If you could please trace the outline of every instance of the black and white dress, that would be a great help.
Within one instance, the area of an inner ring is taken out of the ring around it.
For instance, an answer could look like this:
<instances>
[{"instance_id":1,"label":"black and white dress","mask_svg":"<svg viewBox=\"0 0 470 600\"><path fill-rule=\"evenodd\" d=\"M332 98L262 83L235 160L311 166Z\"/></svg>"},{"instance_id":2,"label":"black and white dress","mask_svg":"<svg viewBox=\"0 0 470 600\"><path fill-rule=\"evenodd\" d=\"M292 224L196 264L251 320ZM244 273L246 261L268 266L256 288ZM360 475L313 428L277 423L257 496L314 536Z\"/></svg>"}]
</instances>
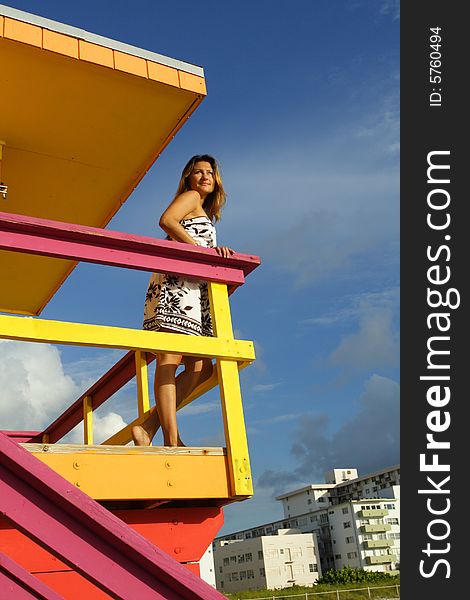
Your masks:
<instances>
[{"instance_id":1,"label":"black and white dress","mask_svg":"<svg viewBox=\"0 0 470 600\"><path fill-rule=\"evenodd\" d=\"M150 279L145 300L143 329L157 331L161 330L200 336L213 336L207 283L200 280L184 279L175 275L153 273ZM213 224L207 216L201 216L184 220L180 222L189 235L201 246L211 248L216 247L216 232Z\"/></svg>"}]
</instances>

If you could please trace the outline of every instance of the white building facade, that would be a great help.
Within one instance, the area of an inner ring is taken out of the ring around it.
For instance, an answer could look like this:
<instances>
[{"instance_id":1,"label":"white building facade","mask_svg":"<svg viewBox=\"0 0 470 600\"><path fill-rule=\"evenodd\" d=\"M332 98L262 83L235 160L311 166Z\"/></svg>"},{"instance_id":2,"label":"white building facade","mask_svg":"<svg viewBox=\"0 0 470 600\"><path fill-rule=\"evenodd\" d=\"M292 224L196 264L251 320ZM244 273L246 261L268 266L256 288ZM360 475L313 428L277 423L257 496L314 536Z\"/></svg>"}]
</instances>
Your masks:
<instances>
[{"instance_id":1,"label":"white building facade","mask_svg":"<svg viewBox=\"0 0 470 600\"><path fill-rule=\"evenodd\" d=\"M297 530L288 530L279 530L277 535L262 536L249 539L221 540L214 542L214 560L217 590L226 593L234 593L248 590L269 589L279 589L295 585L308 586L313 586L321 574L318 551L314 534L303 534Z\"/></svg>"},{"instance_id":2,"label":"white building facade","mask_svg":"<svg viewBox=\"0 0 470 600\"><path fill-rule=\"evenodd\" d=\"M283 504L284 518L280 520L237 532L215 540L245 540L267 535L275 535L280 528L297 528L303 533L314 533L320 558L320 570L324 572L330 568L340 569L346 565L372 571L382 571L393 572L399 570L400 558L400 469L397 465L389 468L359 477L356 469L334 469L325 473L325 484L313 484L288 492L277 497Z\"/></svg>"},{"instance_id":3,"label":"white building facade","mask_svg":"<svg viewBox=\"0 0 470 600\"><path fill-rule=\"evenodd\" d=\"M400 556L400 539L399 498L391 499L374 499L354 500L333 506L328 510L328 519L330 527L330 533L334 555L334 563L336 570L347 566L375 571L392 572L399 570Z\"/></svg>"},{"instance_id":4,"label":"white building facade","mask_svg":"<svg viewBox=\"0 0 470 600\"><path fill-rule=\"evenodd\" d=\"M200 578L213 587L216 588L215 567L214 565L213 550L212 544L210 544L201 558L199 562L200 574Z\"/></svg>"}]
</instances>

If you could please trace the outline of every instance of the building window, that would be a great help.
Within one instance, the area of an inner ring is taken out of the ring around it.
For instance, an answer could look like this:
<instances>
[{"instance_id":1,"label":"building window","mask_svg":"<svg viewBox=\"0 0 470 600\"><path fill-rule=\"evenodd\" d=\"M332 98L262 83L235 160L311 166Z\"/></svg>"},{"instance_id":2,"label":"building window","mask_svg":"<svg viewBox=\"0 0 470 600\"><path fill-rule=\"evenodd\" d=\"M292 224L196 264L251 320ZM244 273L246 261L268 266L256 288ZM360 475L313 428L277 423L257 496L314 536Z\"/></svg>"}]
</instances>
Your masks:
<instances>
[{"instance_id":1,"label":"building window","mask_svg":"<svg viewBox=\"0 0 470 600\"><path fill-rule=\"evenodd\" d=\"M398 525L399 523L398 518L389 518L385 519L385 522L394 525L392 524Z\"/></svg>"},{"instance_id":2,"label":"building window","mask_svg":"<svg viewBox=\"0 0 470 600\"><path fill-rule=\"evenodd\" d=\"M246 579L247 575L247 572L245 571L241 571L240 574L240 580L242 580Z\"/></svg>"},{"instance_id":3,"label":"building window","mask_svg":"<svg viewBox=\"0 0 470 600\"><path fill-rule=\"evenodd\" d=\"M224 566L228 566L229 564L229 559L228 557L223 559L223 564Z\"/></svg>"},{"instance_id":4,"label":"building window","mask_svg":"<svg viewBox=\"0 0 470 600\"><path fill-rule=\"evenodd\" d=\"M259 569L260 576L264 577L265 575L265 568L263 567Z\"/></svg>"},{"instance_id":5,"label":"building window","mask_svg":"<svg viewBox=\"0 0 470 600\"><path fill-rule=\"evenodd\" d=\"M349 536L345 538L346 543L354 543L354 538L353 536Z\"/></svg>"},{"instance_id":6,"label":"building window","mask_svg":"<svg viewBox=\"0 0 470 600\"><path fill-rule=\"evenodd\" d=\"M309 565L309 572L318 572L318 567L316 563L312 564L311 562Z\"/></svg>"},{"instance_id":7,"label":"building window","mask_svg":"<svg viewBox=\"0 0 470 600\"><path fill-rule=\"evenodd\" d=\"M263 559L263 551L259 550L261 551L258 551L258 559L261 560Z\"/></svg>"},{"instance_id":8,"label":"building window","mask_svg":"<svg viewBox=\"0 0 470 600\"><path fill-rule=\"evenodd\" d=\"M221 588L224 588L224 581L222 581L220 582Z\"/></svg>"},{"instance_id":9,"label":"building window","mask_svg":"<svg viewBox=\"0 0 470 600\"><path fill-rule=\"evenodd\" d=\"M307 501L307 502L309 505L312 504L312 500L309 498Z\"/></svg>"},{"instance_id":10,"label":"building window","mask_svg":"<svg viewBox=\"0 0 470 600\"><path fill-rule=\"evenodd\" d=\"M341 560L341 554L335 554L335 559L337 560Z\"/></svg>"},{"instance_id":11,"label":"building window","mask_svg":"<svg viewBox=\"0 0 470 600\"><path fill-rule=\"evenodd\" d=\"M284 549L281 549L279 550L280 554L284 554Z\"/></svg>"},{"instance_id":12,"label":"building window","mask_svg":"<svg viewBox=\"0 0 470 600\"><path fill-rule=\"evenodd\" d=\"M232 581L237 581L239 580L239 576L238 572L233 572L232 575Z\"/></svg>"},{"instance_id":13,"label":"building window","mask_svg":"<svg viewBox=\"0 0 470 600\"><path fill-rule=\"evenodd\" d=\"M222 566L219 566L219 572L222 573L223 571L223 570Z\"/></svg>"},{"instance_id":14,"label":"building window","mask_svg":"<svg viewBox=\"0 0 470 600\"><path fill-rule=\"evenodd\" d=\"M351 526L351 521L346 521L348 522L343 522L343 527L346 528L350 528Z\"/></svg>"},{"instance_id":15,"label":"building window","mask_svg":"<svg viewBox=\"0 0 470 600\"><path fill-rule=\"evenodd\" d=\"M252 570L247 570L247 578L250 579L254 579L254 571Z\"/></svg>"},{"instance_id":16,"label":"building window","mask_svg":"<svg viewBox=\"0 0 470 600\"><path fill-rule=\"evenodd\" d=\"M342 509L342 513L345 514L347 514L349 512L348 507L343 507Z\"/></svg>"},{"instance_id":17,"label":"building window","mask_svg":"<svg viewBox=\"0 0 470 600\"><path fill-rule=\"evenodd\" d=\"M238 563L242 563L245 562L245 558L243 554L239 555L238 556Z\"/></svg>"},{"instance_id":18,"label":"building window","mask_svg":"<svg viewBox=\"0 0 470 600\"><path fill-rule=\"evenodd\" d=\"M346 554L349 559L357 558L357 552L350 552Z\"/></svg>"},{"instance_id":19,"label":"building window","mask_svg":"<svg viewBox=\"0 0 470 600\"><path fill-rule=\"evenodd\" d=\"M236 563L237 561L237 557L235 556L231 556L230 558L230 562L232 563Z\"/></svg>"},{"instance_id":20,"label":"building window","mask_svg":"<svg viewBox=\"0 0 470 600\"><path fill-rule=\"evenodd\" d=\"M253 560L252 555L252 553L246 553L245 556L245 560L248 562Z\"/></svg>"}]
</instances>

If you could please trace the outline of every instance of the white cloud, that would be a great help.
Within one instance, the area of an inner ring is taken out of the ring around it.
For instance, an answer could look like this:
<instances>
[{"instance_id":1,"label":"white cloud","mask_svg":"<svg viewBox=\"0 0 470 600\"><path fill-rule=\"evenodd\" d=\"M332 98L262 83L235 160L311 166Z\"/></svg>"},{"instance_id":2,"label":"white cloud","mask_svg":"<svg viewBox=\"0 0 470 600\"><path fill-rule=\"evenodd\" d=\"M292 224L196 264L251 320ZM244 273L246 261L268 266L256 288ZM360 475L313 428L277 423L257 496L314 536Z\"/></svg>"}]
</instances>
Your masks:
<instances>
[{"instance_id":1,"label":"white cloud","mask_svg":"<svg viewBox=\"0 0 470 600\"><path fill-rule=\"evenodd\" d=\"M0 340L0 386L2 396L0 406L0 427L5 429L30 430L40 430L49 424L68 406L79 397L79 388L72 378L65 374L61 360L60 354L56 347L45 344Z\"/></svg>"},{"instance_id":2,"label":"white cloud","mask_svg":"<svg viewBox=\"0 0 470 600\"><path fill-rule=\"evenodd\" d=\"M268 392L280 386L281 384L279 381L278 383L264 384L257 384L253 386L252 391L255 392Z\"/></svg>"},{"instance_id":3,"label":"white cloud","mask_svg":"<svg viewBox=\"0 0 470 600\"><path fill-rule=\"evenodd\" d=\"M381 14L388 15L390 14L394 20L400 19L400 0L382 0L379 9Z\"/></svg>"},{"instance_id":4,"label":"white cloud","mask_svg":"<svg viewBox=\"0 0 470 600\"><path fill-rule=\"evenodd\" d=\"M387 308L393 311L398 310L399 300L399 287L393 287L376 292L369 292L347 296L341 302L336 309L319 316L301 320L299 323L303 325L328 326L340 323L346 323L359 320L366 310L380 308Z\"/></svg>"},{"instance_id":5,"label":"white cloud","mask_svg":"<svg viewBox=\"0 0 470 600\"><path fill-rule=\"evenodd\" d=\"M107 439L125 427L127 424L118 413L108 412L102 416L99 414L94 412L93 417L93 440L94 444L100 444ZM61 440L62 443L79 444L83 444L83 422L77 425L70 433Z\"/></svg>"},{"instance_id":6,"label":"white cloud","mask_svg":"<svg viewBox=\"0 0 470 600\"><path fill-rule=\"evenodd\" d=\"M54 346L46 344L0 340L0 387L2 394L0 405L0 428L14 430L41 430L52 422L69 406L81 396L83 384L83 379L78 385L70 375L65 373L59 350ZM95 412L93 418L94 442L100 443L126 425L121 416L113 412L102 415ZM83 423L81 423L60 441L71 443L83 443ZM80 367L76 372L87 379L86 372L83 368L85 363L81 360Z\"/></svg>"},{"instance_id":7,"label":"white cloud","mask_svg":"<svg viewBox=\"0 0 470 600\"><path fill-rule=\"evenodd\" d=\"M268 425L280 423L287 422L297 419L302 416L300 413L295 413L291 414L287 414L270 417L260 420L254 421L254 424Z\"/></svg>"},{"instance_id":8,"label":"white cloud","mask_svg":"<svg viewBox=\"0 0 470 600\"><path fill-rule=\"evenodd\" d=\"M344 336L339 345L330 355L327 360L330 366L354 370L369 369L375 369L385 366L396 366L398 362L399 352L398 336L397 331L393 329L393 314L390 308L368 308L363 310L360 319L358 331Z\"/></svg>"}]
</instances>

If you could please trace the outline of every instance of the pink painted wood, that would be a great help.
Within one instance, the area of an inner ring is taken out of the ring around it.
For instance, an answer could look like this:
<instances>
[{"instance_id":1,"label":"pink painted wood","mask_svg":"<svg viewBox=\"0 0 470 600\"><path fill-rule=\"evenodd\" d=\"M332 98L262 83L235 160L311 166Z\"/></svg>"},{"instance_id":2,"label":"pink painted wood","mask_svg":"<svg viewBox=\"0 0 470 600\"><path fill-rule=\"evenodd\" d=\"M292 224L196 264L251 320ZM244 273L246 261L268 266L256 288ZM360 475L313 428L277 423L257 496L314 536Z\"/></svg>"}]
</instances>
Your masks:
<instances>
[{"instance_id":1,"label":"pink painted wood","mask_svg":"<svg viewBox=\"0 0 470 600\"><path fill-rule=\"evenodd\" d=\"M41 441L42 432L38 431L22 431L4 430L0 430L0 432L19 443L40 443Z\"/></svg>"},{"instance_id":2,"label":"pink painted wood","mask_svg":"<svg viewBox=\"0 0 470 600\"><path fill-rule=\"evenodd\" d=\"M260 264L259 257L237 253L229 258L223 258L214 250L188 244L73 224L0 212L0 249L29 253L155 272L163 272L221 282L237 286L243 284L245 276Z\"/></svg>"},{"instance_id":3,"label":"pink painted wood","mask_svg":"<svg viewBox=\"0 0 470 600\"><path fill-rule=\"evenodd\" d=\"M131 351L126 354L76 401L67 409L52 423L44 429L43 434L48 434L50 443L55 443L68 433L79 423L83 420L83 400L85 396L91 397L93 409L95 410L132 379L136 374L134 352ZM156 357L152 354L147 354L147 364L150 364Z\"/></svg>"},{"instance_id":4,"label":"pink painted wood","mask_svg":"<svg viewBox=\"0 0 470 600\"><path fill-rule=\"evenodd\" d=\"M0 433L0 511L24 533L113 597L124 600L188 599L224 600L224 596L182 566L85 494L64 479L13 441Z\"/></svg>"},{"instance_id":5,"label":"pink painted wood","mask_svg":"<svg viewBox=\"0 0 470 600\"><path fill-rule=\"evenodd\" d=\"M65 600L61 596L4 554L0 552L0 600Z\"/></svg>"}]
</instances>

